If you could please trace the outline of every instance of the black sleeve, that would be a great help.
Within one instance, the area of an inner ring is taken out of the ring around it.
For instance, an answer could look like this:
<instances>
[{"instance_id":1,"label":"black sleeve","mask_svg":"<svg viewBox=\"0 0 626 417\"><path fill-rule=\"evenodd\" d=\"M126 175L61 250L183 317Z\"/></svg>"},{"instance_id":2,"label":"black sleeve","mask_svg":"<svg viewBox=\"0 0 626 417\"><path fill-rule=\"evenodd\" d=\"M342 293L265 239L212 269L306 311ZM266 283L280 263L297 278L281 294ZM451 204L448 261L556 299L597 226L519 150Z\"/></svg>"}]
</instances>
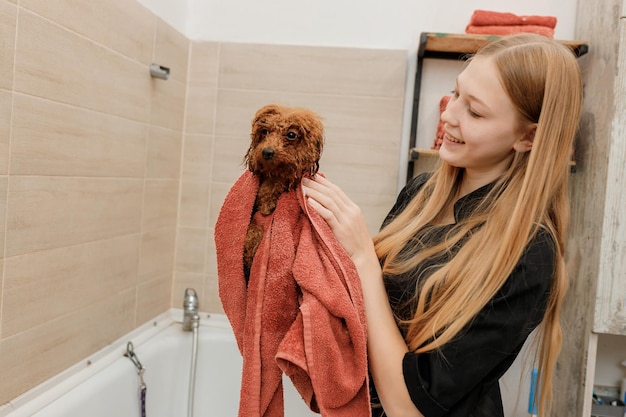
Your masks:
<instances>
[{"instance_id":1,"label":"black sleeve","mask_svg":"<svg viewBox=\"0 0 626 417\"><path fill-rule=\"evenodd\" d=\"M422 173L411 179L403 188L398 195L398 196L394 205L386 217L381 228L388 224L394 217L404 210L408 204L426 182L432 175L432 173L428 172L426 173Z\"/></svg>"},{"instance_id":2,"label":"black sleeve","mask_svg":"<svg viewBox=\"0 0 626 417\"><path fill-rule=\"evenodd\" d=\"M420 411L427 417L445 416L461 403L467 404L468 396L492 387L511 365L528 336L543 318L554 274L555 256L554 241L549 233L541 230L529 244L515 269L502 288L465 329L453 340L437 351L422 354L406 353L403 362L404 378L412 400Z\"/></svg>"}]
</instances>

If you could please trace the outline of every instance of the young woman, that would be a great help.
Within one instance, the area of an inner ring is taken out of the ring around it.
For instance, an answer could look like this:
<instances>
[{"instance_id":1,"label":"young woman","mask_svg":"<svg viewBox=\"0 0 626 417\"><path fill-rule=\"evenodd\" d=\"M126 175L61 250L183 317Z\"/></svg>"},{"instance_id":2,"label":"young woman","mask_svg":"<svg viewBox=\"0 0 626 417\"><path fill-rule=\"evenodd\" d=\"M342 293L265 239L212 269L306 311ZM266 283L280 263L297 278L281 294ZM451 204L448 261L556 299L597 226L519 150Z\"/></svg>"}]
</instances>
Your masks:
<instances>
[{"instance_id":1,"label":"young woman","mask_svg":"<svg viewBox=\"0 0 626 417\"><path fill-rule=\"evenodd\" d=\"M442 116L446 134L439 153L442 163L435 173L416 176L402 191L379 233L371 239L360 210L339 188L326 179L317 177L304 183L310 205L322 215L357 266L364 294L368 336L368 357L372 380L373 416L426 416L491 417L504 416L498 381L513 362L530 333L539 325L538 352L540 415L549 414L553 371L561 345L559 310L568 285L564 263L568 217L567 187L571 151L582 103L582 81L574 54L555 40L528 34L504 37L485 46L468 63L457 79L451 100Z\"/></svg>"}]
</instances>

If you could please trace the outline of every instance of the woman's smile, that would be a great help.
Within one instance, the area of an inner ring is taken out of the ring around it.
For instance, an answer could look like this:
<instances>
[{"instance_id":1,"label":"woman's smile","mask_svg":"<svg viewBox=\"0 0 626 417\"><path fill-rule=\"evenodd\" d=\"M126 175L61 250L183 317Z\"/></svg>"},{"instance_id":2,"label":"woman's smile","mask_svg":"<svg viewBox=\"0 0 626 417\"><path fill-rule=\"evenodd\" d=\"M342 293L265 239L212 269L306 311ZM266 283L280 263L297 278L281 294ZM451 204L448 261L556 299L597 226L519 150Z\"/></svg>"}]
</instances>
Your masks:
<instances>
[{"instance_id":1,"label":"woman's smile","mask_svg":"<svg viewBox=\"0 0 626 417\"><path fill-rule=\"evenodd\" d=\"M465 142L457 138L446 132L444 136L444 139L453 143L458 144L464 144Z\"/></svg>"}]
</instances>

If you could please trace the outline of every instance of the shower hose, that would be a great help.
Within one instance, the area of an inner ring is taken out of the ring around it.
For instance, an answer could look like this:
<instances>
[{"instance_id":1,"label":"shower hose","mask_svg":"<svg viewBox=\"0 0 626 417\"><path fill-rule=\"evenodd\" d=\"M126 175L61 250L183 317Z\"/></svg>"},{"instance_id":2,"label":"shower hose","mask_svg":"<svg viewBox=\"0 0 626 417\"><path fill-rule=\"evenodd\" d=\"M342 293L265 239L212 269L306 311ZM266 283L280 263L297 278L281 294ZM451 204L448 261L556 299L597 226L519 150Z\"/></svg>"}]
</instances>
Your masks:
<instances>
[{"instance_id":1,"label":"shower hose","mask_svg":"<svg viewBox=\"0 0 626 417\"><path fill-rule=\"evenodd\" d=\"M137 356L134 351L134 346L132 342L127 342L127 350L125 355L131 360L137 369L138 374L140 379L139 389L140 395L140 405L141 417L146 417L146 401L147 387L144 381L143 376L145 369L139 360Z\"/></svg>"},{"instance_id":2,"label":"shower hose","mask_svg":"<svg viewBox=\"0 0 626 417\"><path fill-rule=\"evenodd\" d=\"M193 417L194 413L194 397L195 389L196 369L198 345L198 337L199 317L195 316L192 320L192 335L193 333L192 341L191 364L189 385L188 402L188 417Z\"/></svg>"}]
</instances>

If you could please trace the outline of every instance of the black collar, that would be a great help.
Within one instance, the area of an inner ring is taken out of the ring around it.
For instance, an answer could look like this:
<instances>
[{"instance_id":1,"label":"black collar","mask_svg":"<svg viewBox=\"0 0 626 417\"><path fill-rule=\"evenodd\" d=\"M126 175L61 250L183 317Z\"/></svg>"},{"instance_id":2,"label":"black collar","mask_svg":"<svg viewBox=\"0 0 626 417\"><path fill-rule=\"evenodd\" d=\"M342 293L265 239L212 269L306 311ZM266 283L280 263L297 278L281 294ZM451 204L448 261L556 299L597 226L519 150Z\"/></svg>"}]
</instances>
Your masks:
<instances>
[{"instance_id":1,"label":"black collar","mask_svg":"<svg viewBox=\"0 0 626 417\"><path fill-rule=\"evenodd\" d=\"M493 188L496 182L492 182L481 187L473 191L457 200L454 205L454 211L455 223L465 219L470 216L475 209Z\"/></svg>"}]
</instances>

